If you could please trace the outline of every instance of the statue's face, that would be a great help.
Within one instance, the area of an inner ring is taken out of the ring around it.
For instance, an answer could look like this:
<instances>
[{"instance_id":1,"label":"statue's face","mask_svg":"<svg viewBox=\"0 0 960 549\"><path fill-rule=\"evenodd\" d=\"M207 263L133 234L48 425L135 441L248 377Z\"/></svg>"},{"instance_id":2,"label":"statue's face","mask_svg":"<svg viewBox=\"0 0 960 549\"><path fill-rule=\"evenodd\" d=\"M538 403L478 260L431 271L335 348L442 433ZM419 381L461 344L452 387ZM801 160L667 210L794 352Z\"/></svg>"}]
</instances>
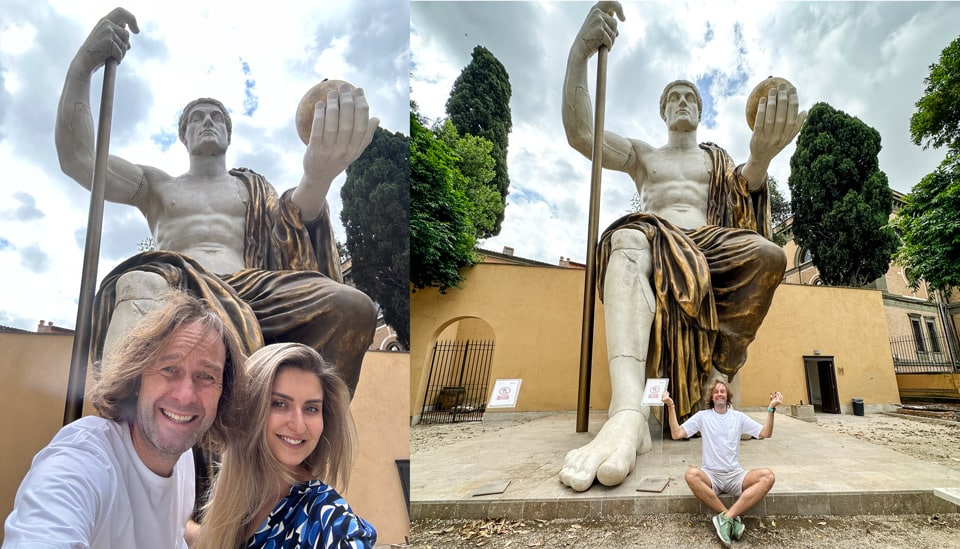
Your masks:
<instances>
[{"instance_id":1,"label":"statue's face","mask_svg":"<svg viewBox=\"0 0 960 549\"><path fill-rule=\"evenodd\" d=\"M218 106L208 103L199 103L193 107L188 116L184 135L186 147L191 154L200 155L212 155L223 154L227 149L229 142L225 116Z\"/></svg>"},{"instance_id":2,"label":"statue's face","mask_svg":"<svg viewBox=\"0 0 960 549\"><path fill-rule=\"evenodd\" d=\"M687 85L679 84L670 89L667 94L664 110L664 116L668 129L675 131L688 131L696 129L699 121L700 115L695 91Z\"/></svg>"}]
</instances>

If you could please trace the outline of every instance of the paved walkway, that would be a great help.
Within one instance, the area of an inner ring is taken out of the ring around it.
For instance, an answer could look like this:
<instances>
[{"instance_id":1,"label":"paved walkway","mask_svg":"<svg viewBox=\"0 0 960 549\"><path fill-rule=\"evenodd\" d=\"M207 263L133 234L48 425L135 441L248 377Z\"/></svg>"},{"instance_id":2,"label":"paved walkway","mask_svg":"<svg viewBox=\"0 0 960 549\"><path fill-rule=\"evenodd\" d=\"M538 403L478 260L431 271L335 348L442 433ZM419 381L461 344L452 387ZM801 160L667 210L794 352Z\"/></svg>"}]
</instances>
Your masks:
<instances>
[{"instance_id":1,"label":"paved walkway","mask_svg":"<svg viewBox=\"0 0 960 549\"><path fill-rule=\"evenodd\" d=\"M575 433L576 413L564 411L411 456L411 518L514 518L539 519L595 517L613 515L710 512L692 496L682 477L687 466L700 464L701 439L682 441L655 438L652 452L639 457L636 470L619 486L611 488L597 484L581 494L562 485L557 476L566 452L591 440L607 417L605 413L590 414L589 433ZM742 441L740 457L744 468L771 467L778 480L768 496L746 514L750 516L897 514L960 512L960 471L923 461L846 435L835 433L779 412L773 439ZM642 482L663 478L668 481L662 492L639 491ZM762 422L763 412L748 414ZM503 492L476 496L478 492L499 491ZM850 415L851 422L863 419Z\"/></svg>"}]
</instances>

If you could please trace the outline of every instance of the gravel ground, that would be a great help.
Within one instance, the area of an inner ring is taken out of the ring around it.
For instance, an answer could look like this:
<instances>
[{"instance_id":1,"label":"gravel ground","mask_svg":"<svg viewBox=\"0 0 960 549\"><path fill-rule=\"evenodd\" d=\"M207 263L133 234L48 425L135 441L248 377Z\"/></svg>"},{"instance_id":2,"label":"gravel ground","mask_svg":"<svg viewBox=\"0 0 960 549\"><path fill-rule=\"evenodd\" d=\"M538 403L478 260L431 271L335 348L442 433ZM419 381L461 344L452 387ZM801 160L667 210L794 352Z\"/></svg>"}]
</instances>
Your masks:
<instances>
[{"instance_id":1,"label":"gravel ground","mask_svg":"<svg viewBox=\"0 0 960 549\"><path fill-rule=\"evenodd\" d=\"M608 517L597 520L424 520L411 523L411 546L424 548L469 547L594 547L629 548L662 547L713 548L721 545L710 523L701 515L673 514L648 516ZM746 535L734 545L740 547L839 548L884 547L897 548L960 547L960 513L935 515L775 517L745 518ZM920 412L913 415L870 414L861 416L818 414L817 427L846 434L927 461L960 470L960 422L925 420L917 415L937 416ZM422 451L512 426L533 418L519 420L414 426L411 430L411 452L413 456Z\"/></svg>"}]
</instances>

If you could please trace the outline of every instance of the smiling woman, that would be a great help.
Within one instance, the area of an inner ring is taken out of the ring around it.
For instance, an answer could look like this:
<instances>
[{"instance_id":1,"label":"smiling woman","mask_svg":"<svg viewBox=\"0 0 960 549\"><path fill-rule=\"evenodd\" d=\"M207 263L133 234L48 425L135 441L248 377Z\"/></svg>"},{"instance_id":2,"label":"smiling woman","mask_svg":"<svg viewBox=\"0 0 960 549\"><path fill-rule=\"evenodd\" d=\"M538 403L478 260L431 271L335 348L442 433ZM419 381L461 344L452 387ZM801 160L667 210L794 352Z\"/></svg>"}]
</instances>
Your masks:
<instances>
[{"instance_id":1,"label":"smiling woman","mask_svg":"<svg viewBox=\"0 0 960 549\"><path fill-rule=\"evenodd\" d=\"M287 343L267 346L252 354L247 363L249 390L242 400L250 404L241 414L240 423L249 427L228 441L210 501L205 509L194 548L275 547L372 547L377 541L374 527L355 514L349 505L329 483L345 490L352 463L356 439L347 388L335 369L314 350L301 344Z\"/></svg>"}]
</instances>

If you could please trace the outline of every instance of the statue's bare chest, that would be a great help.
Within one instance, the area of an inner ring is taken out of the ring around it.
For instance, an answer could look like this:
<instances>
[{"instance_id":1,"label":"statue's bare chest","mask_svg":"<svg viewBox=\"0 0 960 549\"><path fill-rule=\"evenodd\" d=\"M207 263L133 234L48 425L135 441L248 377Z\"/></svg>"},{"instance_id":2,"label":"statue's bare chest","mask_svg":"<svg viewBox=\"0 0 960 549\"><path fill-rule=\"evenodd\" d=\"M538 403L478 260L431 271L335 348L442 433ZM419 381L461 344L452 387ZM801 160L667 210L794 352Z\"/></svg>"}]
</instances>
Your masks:
<instances>
[{"instance_id":1,"label":"statue's bare chest","mask_svg":"<svg viewBox=\"0 0 960 549\"><path fill-rule=\"evenodd\" d=\"M645 184L652 184L680 182L708 184L710 179L711 164L708 154L698 147L695 151L673 152L667 152L659 150L644 155L643 164L645 168Z\"/></svg>"},{"instance_id":2,"label":"statue's bare chest","mask_svg":"<svg viewBox=\"0 0 960 549\"><path fill-rule=\"evenodd\" d=\"M219 216L242 219L246 211L246 206L249 199L248 192L240 180L232 176L219 178L174 179L159 186L157 193L160 210L157 214L168 219L180 219L204 215Z\"/></svg>"}]
</instances>

